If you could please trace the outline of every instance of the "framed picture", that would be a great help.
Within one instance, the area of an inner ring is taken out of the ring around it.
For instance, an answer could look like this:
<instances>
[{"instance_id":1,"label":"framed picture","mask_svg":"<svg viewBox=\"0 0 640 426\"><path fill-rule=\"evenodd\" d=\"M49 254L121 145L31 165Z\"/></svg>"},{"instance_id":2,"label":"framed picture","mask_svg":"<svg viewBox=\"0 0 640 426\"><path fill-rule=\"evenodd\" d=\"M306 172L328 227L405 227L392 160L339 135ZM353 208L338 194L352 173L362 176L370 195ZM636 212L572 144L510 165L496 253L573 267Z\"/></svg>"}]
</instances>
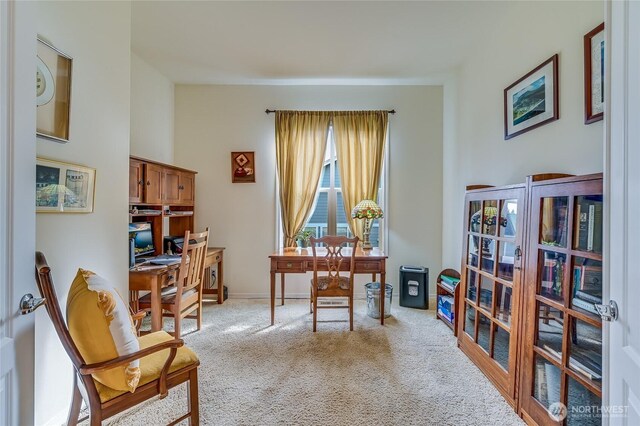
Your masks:
<instances>
[{"instance_id":1,"label":"framed picture","mask_svg":"<svg viewBox=\"0 0 640 426\"><path fill-rule=\"evenodd\" d=\"M604 30L604 22L584 36L584 69L585 99L585 124L589 124L603 119L604 103L604 81L605 53Z\"/></svg>"},{"instance_id":2,"label":"framed picture","mask_svg":"<svg viewBox=\"0 0 640 426\"><path fill-rule=\"evenodd\" d=\"M60 51L44 40L38 39L37 54L36 87L37 101L36 128L38 136L58 142L65 143L69 141L70 108L71 92L72 58Z\"/></svg>"},{"instance_id":3,"label":"framed picture","mask_svg":"<svg viewBox=\"0 0 640 426\"><path fill-rule=\"evenodd\" d=\"M255 173L254 152L231 152L231 160L232 182L235 183L255 183Z\"/></svg>"},{"instance_id":4,"label":"framed picture","mask_svg":"<svg viewBox=\"0 0 640 426\"><path fill-rule=\"evenodd\" d=\"M45 159L37 157L36 164L36 212L67 213L93 213L96 170L88 167Z\"/></svg>"},{"instance_id":5,"label":"framed picture","mask_svg":"<svg viewBox=\"0 0 640 426\"><path fill-rule=\"evenodd\" d=\"M523 77L518 80L504 90L504 100L505 140L509 139L559 118L558 55L556 54L541 64Z\"/></svg>"}]
</instances>

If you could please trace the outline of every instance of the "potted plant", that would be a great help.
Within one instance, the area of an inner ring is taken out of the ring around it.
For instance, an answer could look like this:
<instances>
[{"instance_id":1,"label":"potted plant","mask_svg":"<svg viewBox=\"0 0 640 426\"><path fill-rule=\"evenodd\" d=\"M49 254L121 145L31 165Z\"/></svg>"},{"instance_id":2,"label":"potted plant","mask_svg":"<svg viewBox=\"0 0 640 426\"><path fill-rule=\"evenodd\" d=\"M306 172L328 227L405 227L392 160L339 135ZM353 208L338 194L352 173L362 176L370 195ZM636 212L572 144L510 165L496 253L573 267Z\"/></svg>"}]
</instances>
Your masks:
<instances>
[{"instance_id":1,"label":"potted plant","mask_svg":"<svg viewBox=\"0 0 640 426\"><path fill-rule=\"evenodd\" d=\"M298 246L302 248L306 248L310 246L310 238L314 235L313 231L309 230L301 229L296 235L296 239L298 243Z\"/></svg>"}]
</instances>

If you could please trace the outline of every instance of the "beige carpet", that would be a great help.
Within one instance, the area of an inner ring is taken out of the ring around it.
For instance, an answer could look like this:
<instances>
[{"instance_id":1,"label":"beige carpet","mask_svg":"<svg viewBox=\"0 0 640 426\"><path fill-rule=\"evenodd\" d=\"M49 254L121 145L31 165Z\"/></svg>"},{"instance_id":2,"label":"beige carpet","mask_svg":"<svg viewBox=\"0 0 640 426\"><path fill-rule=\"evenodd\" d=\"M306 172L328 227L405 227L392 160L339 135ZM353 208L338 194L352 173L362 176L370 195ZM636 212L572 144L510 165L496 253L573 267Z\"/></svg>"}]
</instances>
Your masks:
<instances>
[{"instance_id":1,"label":"beige carpet","mask_svg":"<svg viewBox=\"0 0 640 426\"><path fill-rule=\"evenodd\" d=\"M433 312L401 308L395 305L385 327L366 315L364 301L356 301L353 332L348 332L347 310L320 310L317 334L312 332L308 301L286 300L286 306L276 306L276 326L269 326L269 309L267 300L229 300L222 305L208 304L205 309L204 330L184 336L186 342L200 357L200 403L202 424L211 425L513 425L524 424L485 377L456 346L452 333L444 324L434 318ZM153 425L166 424L186 412L186 388L175 388L166 399L147 402L106 423L114 425ZM187 319L185 331L195 323Z\"/></svg>"}]
</instances>

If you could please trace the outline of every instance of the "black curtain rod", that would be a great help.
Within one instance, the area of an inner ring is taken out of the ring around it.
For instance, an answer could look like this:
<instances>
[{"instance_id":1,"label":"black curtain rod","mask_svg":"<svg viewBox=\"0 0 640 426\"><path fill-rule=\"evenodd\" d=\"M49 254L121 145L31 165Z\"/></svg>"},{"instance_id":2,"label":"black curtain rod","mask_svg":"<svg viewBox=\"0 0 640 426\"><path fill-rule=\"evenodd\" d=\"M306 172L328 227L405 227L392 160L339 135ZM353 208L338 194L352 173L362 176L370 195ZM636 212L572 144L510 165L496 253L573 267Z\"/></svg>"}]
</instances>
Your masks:
<instances>
[{"instance_id":1,"label":"black curtain rod","mask_svg":"<svg viewBox=\"0 0 640 426\"><path fill-rule=\"evenodd\" d=\"M274 113L278 111L279 110L272 109L274 110L266 109L265 112L267 114ZM387 112L390 114L394 114L396 113L395 109L387 110Z\"/></svg>"}]
</instances>

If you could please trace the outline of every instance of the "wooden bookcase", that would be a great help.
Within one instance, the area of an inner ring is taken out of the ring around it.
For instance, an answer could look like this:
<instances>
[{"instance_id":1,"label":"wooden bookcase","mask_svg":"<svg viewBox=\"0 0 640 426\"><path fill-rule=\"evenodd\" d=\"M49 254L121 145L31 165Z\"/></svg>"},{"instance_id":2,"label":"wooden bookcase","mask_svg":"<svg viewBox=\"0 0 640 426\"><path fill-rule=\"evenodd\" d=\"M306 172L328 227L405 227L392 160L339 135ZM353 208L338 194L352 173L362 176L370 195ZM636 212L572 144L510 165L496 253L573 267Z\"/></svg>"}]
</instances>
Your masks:
<instances>
[{"instance_id":1,"label":"wooden bookcase","mask_svg":"<svg viewBox=\"0 0 640 426\"><path fill-rule=\"evenodd\" d=\"M183 236L187 230L194 231L195 187L195 176L197 172L154 161L132 156L130 160L129 179L129 200L130 222L151 222L156 256L166 251L163 245L164 235Z\"/></svg>"},{"instance_id":2,"label":"wooden bookcase","mask_svg":"<svg viewBox=\"0 0 640 426\"><path fill-rule=\"evenodd\" d=\"M602 175L571 176L555 174L529 176L525 183L498 188L482 186L469 187L465 199L465 217L459 305L457 309L458 345L478 366L528 424L549 425L601 425L596 408L601 406L602 390L602 322L594 307L594 303L602 303Z\"/></svg>"},{"instance_id":3,"label":"wooden bookcase","mask_svg":"<svg viewBox=\"0 0 640 426\"><path fill-rule=\"evenodd\" d=\"M438 296L451 296L454 301L452 308L454 313L453 324L447 318L442 316L438 311L438 306L436 306L436 318L441 320L454 331L454 336L457 336L458 305L459 303L460 285L459 283L453 288L447 284L442 282L442 275L445 275L454 278L460 279L460 273L453 269L445 269L439 273L436 282L436 303L438 303Z\"/></svg>"},{"instance_id":4,"label":"wooden bookcase","mask_svg":"<svg viewBox=\"0 0 640 426\"><path fill-rule=\"evenodd\" d=\"M602 174L530 183L530 224L528 232L528 250L524 299L525 308L521 360L520 411L524 418L538 424L601 425L601 417L585 410L601 406L602 390L602 321L594 307L594 303L602 304L602 232L603 194ZM549 415L549 408L568 417L555 422Z\"/></svg>"}]
</instances>

